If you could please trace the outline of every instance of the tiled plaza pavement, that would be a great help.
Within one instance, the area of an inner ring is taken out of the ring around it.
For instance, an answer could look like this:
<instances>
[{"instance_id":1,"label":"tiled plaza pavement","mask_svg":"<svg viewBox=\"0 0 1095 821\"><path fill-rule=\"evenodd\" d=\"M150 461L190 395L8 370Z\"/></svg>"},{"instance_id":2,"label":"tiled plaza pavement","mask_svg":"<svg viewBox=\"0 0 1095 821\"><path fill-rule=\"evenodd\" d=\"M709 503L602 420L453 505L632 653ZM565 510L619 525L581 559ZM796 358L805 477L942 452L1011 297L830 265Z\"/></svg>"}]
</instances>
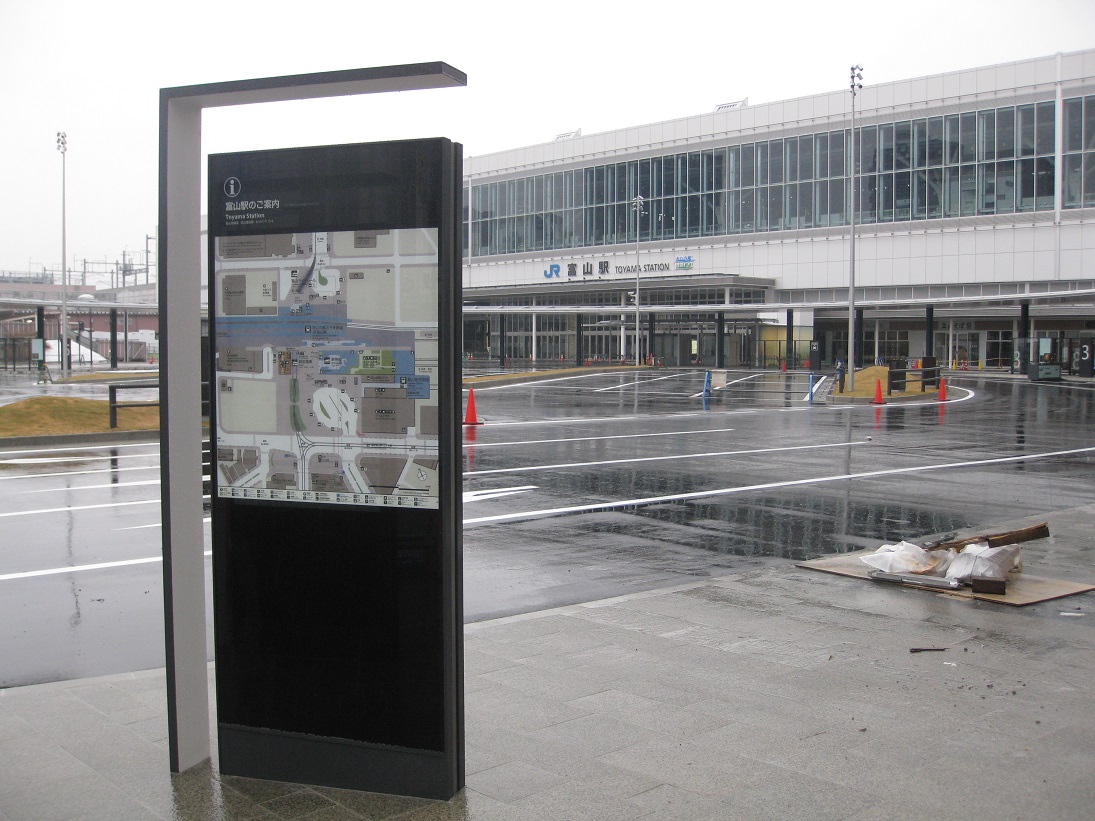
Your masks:
<instances>
[{"instance_id":1,"label":"tiled plaza pavement","mask_svg":"<svg viewBox=\"0 0 1095 821\"><path fill-rule=\"evenodd\" d=\"M469 625L466 629L467 789L447 803L220 776L215 762L175 777L168 774L163 670L0 690L0 820L62 819L476 819L863 819L957 818L1080 819L1095 814L1095 594L1089 593L1019 609L822 574L774 561L738 574L535 614ZM1052 536L1023 549L1027 573L1095 583L1095 505L1049 515ZM946 647L944 652L909 653L910 647ZM1030 522L1001 523L1000 530Z\"/></svg>"}]
</instances>

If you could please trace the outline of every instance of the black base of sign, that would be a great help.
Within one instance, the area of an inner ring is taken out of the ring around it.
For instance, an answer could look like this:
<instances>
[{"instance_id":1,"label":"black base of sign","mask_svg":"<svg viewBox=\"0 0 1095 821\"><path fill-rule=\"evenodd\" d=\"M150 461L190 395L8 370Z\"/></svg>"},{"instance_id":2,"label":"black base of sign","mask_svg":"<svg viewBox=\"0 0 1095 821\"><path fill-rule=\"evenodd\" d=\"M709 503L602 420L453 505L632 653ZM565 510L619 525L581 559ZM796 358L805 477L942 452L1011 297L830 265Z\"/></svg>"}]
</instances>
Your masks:
<instances>
[{"instance_id":1,"label":"black base of sign","mask_svg":"<svg viewBox=\"0 0 1095 821\"><path fill-rule=\"evenodd\" d=\"M229 725L440 752L445 746L443 642L443 572L438 511L340 507L288 508L236 501L216 500L215 543L222 546L213 567L218 595L216 644L219 718ZM235 773L231 756L221 753L224 771Z\"/></svg>"},{"instance_id":2,"label":"black base of sign","mask_svg":"<svg viewBox=\"0 0 1095 821\"><path fill-rule=\"evenodd\" d=\"M373 745L337 739L219 724L218 730L220 758L231 762L231 775L364 791L404 795L448 801L452 796L449 767L443 754L388 746Z\"/></svg>"}]
</instances>

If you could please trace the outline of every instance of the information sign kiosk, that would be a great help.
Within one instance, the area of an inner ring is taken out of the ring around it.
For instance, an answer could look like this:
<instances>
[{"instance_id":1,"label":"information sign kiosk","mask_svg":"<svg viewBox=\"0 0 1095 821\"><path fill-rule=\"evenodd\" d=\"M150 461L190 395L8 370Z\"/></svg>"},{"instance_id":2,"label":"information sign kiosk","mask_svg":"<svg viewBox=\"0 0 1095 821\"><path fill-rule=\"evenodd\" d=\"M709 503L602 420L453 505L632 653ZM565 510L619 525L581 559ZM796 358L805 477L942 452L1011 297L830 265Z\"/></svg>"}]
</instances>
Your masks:
<instances>
[{"instance_id":1,"label":"information sign kiosk","mask_svg":"<svg viewBox=\"0 0 1095 821\"><path fill-rule=\"evenodd\" d=\"M463 786L463 756L459 334L461 161L459 145L437 139L212 155L209 159L209 290L211 306L212 517L218 734L222 773L447 799Z\"/></svg>"},{"instance_id":2,"label":"information sign kiosk","mask_svg":"<svg viewBox=\"0 0 1095 821\"><path fill-rule=\"evenodd\" d=\"M1059 380L1061 376L1061 370L1058 345L1058 340L1054 338L1041 337L1032 340L1034 357L1028 367L1028 376L1031 381L1044 381Z\"/></svg>"}]
</instances>

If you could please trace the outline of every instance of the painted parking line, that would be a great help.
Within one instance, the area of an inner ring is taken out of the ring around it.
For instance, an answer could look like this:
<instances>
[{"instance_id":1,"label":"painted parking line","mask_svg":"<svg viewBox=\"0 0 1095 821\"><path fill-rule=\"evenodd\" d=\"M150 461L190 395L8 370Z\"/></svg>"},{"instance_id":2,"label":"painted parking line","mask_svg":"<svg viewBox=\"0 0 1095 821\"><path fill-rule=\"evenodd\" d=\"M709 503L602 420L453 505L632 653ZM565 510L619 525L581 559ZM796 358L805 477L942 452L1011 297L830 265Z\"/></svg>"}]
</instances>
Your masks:
<instances>
[{"instance_id":1,"label":"painted parking line","mask_svg":"<svg viewBox=\"0 0 1095 821\"><path fill-rule=\"evenodd\" d=\"M578 437L486 443L466 443L469 448L473 447L477 449L484 448L566 443L594 441L594 442L621 439L635 439L649 437L684 436L710 433L733 432L735 428L718 428L714 429L703 429L692 431L675 431L590 437Z\"/></svg>"},{"instance_id":2,"label":"painted parking line","mask_svg":"<svg viewBox=\"0 0 1095 821\"><path fill-rule=\"evenodd\" d=\"M144 564L162 563L162 556L90 564L62 567L0 575L0 582L4 581L17 580L69 573L119 568ZM204 556L212 556L212 551L204 551Z\"/></svg>"},{"instance_id":3,"label":"painted parking line","mask_svg":"<svg viewBox=\"0 0 1095 821\"><path fill-rule=\"evenodd\" d=\"M474 389L480 392L501 390L514 388L534 386L580 379L584 379L608 375L604 372L595 372L586 374L577 374L561 377L546 378L537 380L513 382L497 385L492 385L486 384L481 386L473 384L463 388L464 392Z\"/></svg>"},{"instance_id":4,"label":"painted parking line","mask_svg":"<svg viewBox=\"0 0 1095 821\"><path fill-rule=\"evenodd\" d=\"M592 392L596 393L622 389L628 387L640 385L664 380L684 376L693 375L689 372L673 374L647 379L639 379L629 382L597 389Z\"/></svg>"},{"instance_id":5,"label":"painted parking line","mask_svg":"<svg viewBox=\"0 0 1095 821\"><path fill-rule=\"evenodd\" d=\"M4 518L74 511L152 504L160 504L161 500L158 498L153 499L139 500L98 504L60 507L0 513L0 518Z\"/></svg>"},{"instance_id":6,"label":"painted parking line","mask_svg":"<svg viewBox=\"0 0 1095 821\"><path fill-rule=\"evenodd\" d=\"M13 456L25 454L52 453L62 453L111 450L129 448L137 448L142 447L147 449L149 455L159 455L159 446L154 442L144 442L142 443L132 443L104 444L89 446L71 446L41 447L26 449L0 451L0 455L7 456Z\"/></svg>"},{"instance_id":7,"label":"painted parking line","mask_svg":"<svg viewBox=\"0 0 1095 821\"><path fill-rule=\"evenodd\" d=\"M686 454L677 454L648 457L636 457L619 459L538 465L464 472L463 476L468 477L495 474L539 471L585 467L598 467L602 466L688 459L710 458L714 457L776 453L833 448L842 448L868 444L867 440L862 441L830 443L822 444L736 450Z\"/></svg>"},{"instance_id":8,"label":"painted parking line","mask_svg":"<svg viewBox=\"0 0 1095 821\"><path fill-rule=\"evenodd\" d=\"M765 373L755 373L727 382L726 385L713 388L712 391L719 391L739 383L752 379L766 375ZM698 398L704 395L703 391L691 395L690 398Z\"/></svg>"},{"instance_id":9,"label":"painted parking line","mask_svg":"<svg viewBox=\"0 0 1095 821\"><path fill-rule=\"evenodd\" d=\"M489 500L532 491L538 489L538 486L518 486L510 488L492 489L476 491L465 491L463 494L463 503L466 504Z\"/></svg>"},{"instance_id":10,"label":"painted parking line","mask_svg":"<svg viewBox=\"0 0 1095 821\"><path fill-rule=\"evenodd\" d=\"M124 567L161 562L163 556L141 558L73 566L67 566L30 571L25 571L0 575L0 582L77 572L114 569ZM501 488L465 492L462 497L465 504L496 499L537 490L539 486L517 486L519 487ZM150 524L118 528L118 530L131 530L160 528L162 523L156 522ZM203 517L203 523L211 522L211 517ZM211 551L205 551L204 556L211 556Z\"/></svg>"},{"instance_id":11,"label":"painted parking line","mask_svg":"<svg viewBox=\"0 0 1095 821\"><path fill-rule=\"evenodd\" d=\"M75 492L104 489L117 489L129 487L152 486L157 486L161 484L161 478L155 478L141 481L121 482L92 485L79 485L62 487L42 488L30 490L16 491L20 494L32 494L66 492ZM203 476L203 480L208 481L209 476Z\"/></svg>"},{"instance_id":12,"label":"painted parking line","mask_svg":"<svg viewBox=\"0 0 1095 821\"><path fill-rule=\"evenodd\" d=\"M10 480L50 478L111 473L127 471L145 471L152 470L159 471L159 464L131 467L106 467L87 470L56 472L32 474L17 474L0 476L0 481Z\"/></svg>"},{"instance_id":13,"label":"painted parking line","mask_svg":"<svg viewBox=\"0 0 1095 821\"><path fill-rule=\"evenodd\" d=\"M58 464L76 462L88 462L93 461L147 458L154 455L157 459L159 454L136 453L138 454L102 454L93 456L55 457L25 457L10 459L0 459L0 465L20 466L29 465Z\"/></svg>"},{"instance_id":14,"label":"painted parking line","mask_svg":"<svg viewBox=\"0 0 1095 821\"><path fill-rule=\"evenodd\" d=\"M511 513L468 519L464 519L464 526L510 521L517 521L652 505L670 502L716 497L749 492L843 481L876 478L888 476L990 465L1032 461L1078 455L1095 452L1095 446L1073 449L1017 456L946 463L799 479L678 494Z\"/></svg>"}]
</instances>

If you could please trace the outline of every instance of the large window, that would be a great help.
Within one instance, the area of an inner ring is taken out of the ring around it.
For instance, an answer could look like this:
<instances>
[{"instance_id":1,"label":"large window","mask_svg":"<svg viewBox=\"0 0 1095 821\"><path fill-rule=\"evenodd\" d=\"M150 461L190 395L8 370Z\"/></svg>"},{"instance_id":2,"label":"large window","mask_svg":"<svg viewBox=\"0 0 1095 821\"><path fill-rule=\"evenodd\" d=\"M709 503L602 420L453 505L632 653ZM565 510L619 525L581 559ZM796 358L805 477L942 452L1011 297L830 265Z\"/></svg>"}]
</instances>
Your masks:
<instances>
[{"instance_id":1,"label":"large window","mask_svg":"<svg viewBox=\"0 0 1095 821\"><path fill-rule=\"evenodd\" d=\"M474 185L466 197L465 222L471 257L667 240L840 226L847 222L851 138L847 129L798 135L567 170ZM868 224L996 215L1053 210L1055 192L1055 104L1051 101L864 126L856 131L857 223ZM1062 205L1066 208L1095 207L1095 95L1063 101ZM637 220L633 203L637 195L644 197L644 211Z\"/></svg>"},{"instance_id":2,"label":"large window","mask_svg":"<svg viewBox=\"0 0 1095 821\"><path fill-rule=\"evenodd\" d=\"M1063 119L1063 179L1062 204L1064 208L1095 207L1095 95L1064 100Z\"/></svg>"}]
</instances>

